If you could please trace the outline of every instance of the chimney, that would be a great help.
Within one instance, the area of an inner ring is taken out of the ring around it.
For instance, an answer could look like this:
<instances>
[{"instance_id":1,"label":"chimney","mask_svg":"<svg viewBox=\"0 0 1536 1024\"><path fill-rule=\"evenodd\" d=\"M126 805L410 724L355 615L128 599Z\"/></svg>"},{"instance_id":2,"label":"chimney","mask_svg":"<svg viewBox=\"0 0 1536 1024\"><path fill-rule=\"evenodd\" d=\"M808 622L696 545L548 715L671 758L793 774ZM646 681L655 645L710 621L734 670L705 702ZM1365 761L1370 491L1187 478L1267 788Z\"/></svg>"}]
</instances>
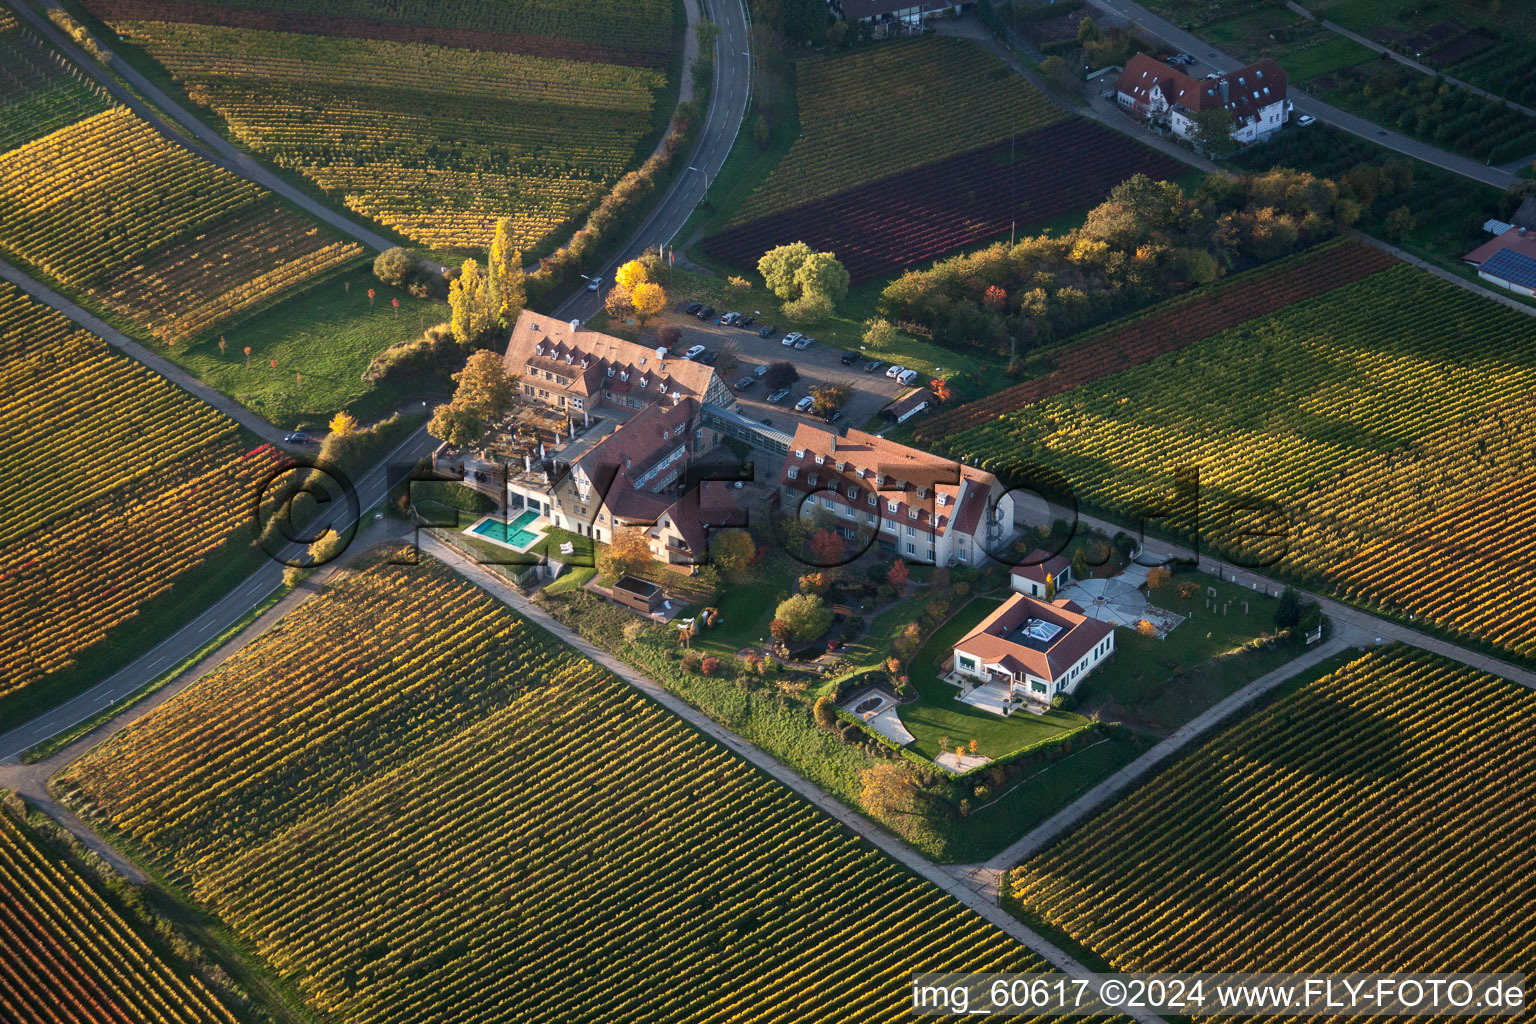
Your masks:
<instances>
[{"instance_id":1,"label":"chimney","mask_svg":"<svg viewBox=\"0 0 1536 1024\"><path fill-rule=\"evenodd\" d=\"M837 435L833 434L831 437L831 451L836 452L837 448Z\"/></svg>"},{"instance_id":2,"label":"chimney","mask_svg":"<svg viewBox=\"0 0 1536 1024\"><path fill-rule=\"evenodd\" d=\"M569 323L570 328L573 333L579 330L581 326L581 319L572 319Z\"/></svg>"},{"instance_id":3,"label":"chimney","mask_svg":"<svg viewBox=\"0 0 1536 1024\"><path fill-rule=\"evenodd\" d=\"M1218 82L1218 86L1223 105L1229 101L1229 82L1227 78L1223 76Z\"/></svg>"}]
</instances>

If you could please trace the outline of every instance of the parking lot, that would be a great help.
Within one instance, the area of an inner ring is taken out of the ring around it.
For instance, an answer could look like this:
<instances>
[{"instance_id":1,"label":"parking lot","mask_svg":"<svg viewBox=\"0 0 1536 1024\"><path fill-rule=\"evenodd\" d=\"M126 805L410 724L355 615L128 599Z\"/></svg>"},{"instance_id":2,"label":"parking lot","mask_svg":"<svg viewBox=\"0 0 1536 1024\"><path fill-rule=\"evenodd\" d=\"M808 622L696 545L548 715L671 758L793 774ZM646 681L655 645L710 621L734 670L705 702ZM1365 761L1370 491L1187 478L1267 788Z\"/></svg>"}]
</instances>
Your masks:
<instances>
[{"instance_id":1,"label":"parking lot","mask_svg":"<svg viewBox=\"0 0 1536 1024\"><path fill-rule=\"evenodd\" d=\"M705 323L674 308L657 319L658 326L680 328L682 337L673 350L682 352L699 343L718 352L717 369L727 366L727 354L736 359L737 368L720 376L729 384L751 373L756 366L782 360L792 363L801 376L790 388L790 393L780 404L767 404L768 391L760 380L737 392L742 414L757 419L768 419L772 426L792 433L797 421L826 425L819 416L795 413L794 404L816 384L847 384L853 389L853 396L843 410L844 418L837 426L860 428L891 400L909 389L879 373L863 373L864 358L847 367L839 362L845 351L819 343L803 351L782 345L785 332L781 329L768 339L758 337L759 321L748 328L721 326L716 321L719 315L732 310L721 309ZM750 315L754 310L739 310Z\"/></svg>"}]
</instances>

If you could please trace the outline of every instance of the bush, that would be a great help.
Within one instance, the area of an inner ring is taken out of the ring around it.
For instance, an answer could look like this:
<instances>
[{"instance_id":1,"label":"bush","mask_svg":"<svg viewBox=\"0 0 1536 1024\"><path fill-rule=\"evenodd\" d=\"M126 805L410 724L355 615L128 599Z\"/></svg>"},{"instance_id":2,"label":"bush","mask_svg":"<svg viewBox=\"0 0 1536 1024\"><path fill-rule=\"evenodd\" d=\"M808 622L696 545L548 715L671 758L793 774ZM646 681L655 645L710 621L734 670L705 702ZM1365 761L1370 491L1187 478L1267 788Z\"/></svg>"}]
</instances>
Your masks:
<instances>
[{"instance_id":1,"label":"bush","mask_svg":"<svg viewBox=\"0 0 1536 1024\"><path fill-rule=\"evenodd\" d=\"M405 248L397 246L386 250L378 255L373 264L373 274L383 283L397 287L403 287L414 276L416 269L416 261L413 255Z\"/></svg>"},{"instance_id":2,"label":"bush","mask_svg":"<svg viewBox=\"0 0 1536 1024\"><path fill-rule=\"evenodd\" d=\"M721 664L719 658L714 656L708 656L703 658L698 668L703 676L711 676L715 675Z\"/></svg>"}]
</instances>

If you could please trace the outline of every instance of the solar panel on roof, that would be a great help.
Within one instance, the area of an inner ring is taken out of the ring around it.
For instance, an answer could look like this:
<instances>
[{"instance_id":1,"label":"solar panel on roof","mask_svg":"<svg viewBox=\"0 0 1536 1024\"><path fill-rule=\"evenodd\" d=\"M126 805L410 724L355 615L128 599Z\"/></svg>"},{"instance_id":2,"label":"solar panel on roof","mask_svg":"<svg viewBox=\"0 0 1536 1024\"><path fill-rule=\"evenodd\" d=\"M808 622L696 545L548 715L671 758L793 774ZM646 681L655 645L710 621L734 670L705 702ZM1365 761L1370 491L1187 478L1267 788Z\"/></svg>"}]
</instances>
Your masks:
<instances>
[{"instance_id":1,"label":"solar panel on roof","mask_svg":"<svg viewBox=\"0 0 1536 1024\"><path fill-rule=\"evenodd\" d=\"M1479 269L1488 274L1525 287L1536 289L1536 259L1508 249L1502 249L1482 263Z\"/></svg>"}]
</instances>

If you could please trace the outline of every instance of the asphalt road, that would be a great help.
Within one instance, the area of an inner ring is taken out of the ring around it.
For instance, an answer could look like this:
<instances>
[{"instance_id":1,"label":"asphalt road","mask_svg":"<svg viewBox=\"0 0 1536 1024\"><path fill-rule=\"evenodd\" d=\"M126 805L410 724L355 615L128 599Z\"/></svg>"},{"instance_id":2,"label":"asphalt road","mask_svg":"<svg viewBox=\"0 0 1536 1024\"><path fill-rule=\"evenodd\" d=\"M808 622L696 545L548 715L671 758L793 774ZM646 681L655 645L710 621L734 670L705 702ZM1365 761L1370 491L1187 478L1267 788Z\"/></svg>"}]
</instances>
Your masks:
<instances>
[{"instance_id":1,"label":"asphalt road","mask_svg":"<svg viewBox=\"0 0 1536 1024\"><path fill-rule=\"evenodd\" d=\"M189 656L240 619L280 585L286 562L297 560L307 545L287 544L279 553L286 561L269 560L228 593L160 643L101 682L46 713L0 736L0 761L4 761L96 714L104 707L125 698ZM357 512L365 513L385 497L388 485L386 466L412 463L429 454L437 442L421 429L411 435L354 485L358 497ZM311 536L333 527L343 533L353 521L351 504L340 500L305 530Z\"/></svg>"},{"instance_id":2,"label":"asphalt road","mask_svg":"<svg viewBox=\"0 0 1536 1024\"><path fill-rule=\"evenodd\" d=\"M125 698L195 652L210 639L233 625L280 584L284 565L274 559L157 646L95 686L46 713L0 735L0 761L12 760L29 748L96 714L101 708ZM741 0L716 0L710 13L722 27L717 46L715 89L691 165L717 172L739 131L749 95L750 58L746 10ZM702 174L689 171L676 178L660 204L626 247L621 261L671 239L704 194ZM365 511L381 500L387 491L386 466L413 462L435 449L437 441L420 428L355 484L359 509ZM583 290L558 309L560 316L585 317L601 299ZM314 533L331 525L343 531L349 524L349 504L338 504L317 522ZM58 34L45 20L39 28L51 38ZM34 25L39 20L34 11L18 8ZM290 545L283 555L298 556L302 545ZM88 58L81 63L87 70L100 71ZM63 47L73 56L79 52L70 45ZM305 195L306 210L316 204ZM202 136L212 144L217 137ZM269 182L250 176L265 186Z\"/></svg>"},{"instance_id":3,"label":"asphalt road","mask_svg":"<svg viewBox=\"0 0 1536 1024\"><path fill-rule=\"evenodd\" d=\"M704 13L719 26L714 79L709 109L693 157L653 212L616 259L596 272L605 285L612 281L614 270L621 264L642 254L646 249L668 245L706 194L706 182L714 180L739 134L750 96L752 60L749 36L749 20L743 0L710 0ZM564 319L587 319L602 308L603 291L583 290L556 309L555 314Z\"/></svg>"},{"instance_id":4,"label":"asphalt road","mask_svg":"<svg viewBox=\"0 0 1536 1024\"><path fill-rule=\"evenodd\" d=\"M1390 130L1293 89L1290 97L1294 103L1293 117L1305 114L1382 146L1483 183L1503 189L1516 181L1516 175L1499 167L1493 167L1443 150ZM1173 48L1189 53L1196 58L1191 73L1202 76L1216 69L1228 71L1244 66L1245 62L1222 51L1189 32L1178 27L1131 0L1088 0L1093 6L1120 18L1132 21Z\"/></svg>"}]
</instances>

